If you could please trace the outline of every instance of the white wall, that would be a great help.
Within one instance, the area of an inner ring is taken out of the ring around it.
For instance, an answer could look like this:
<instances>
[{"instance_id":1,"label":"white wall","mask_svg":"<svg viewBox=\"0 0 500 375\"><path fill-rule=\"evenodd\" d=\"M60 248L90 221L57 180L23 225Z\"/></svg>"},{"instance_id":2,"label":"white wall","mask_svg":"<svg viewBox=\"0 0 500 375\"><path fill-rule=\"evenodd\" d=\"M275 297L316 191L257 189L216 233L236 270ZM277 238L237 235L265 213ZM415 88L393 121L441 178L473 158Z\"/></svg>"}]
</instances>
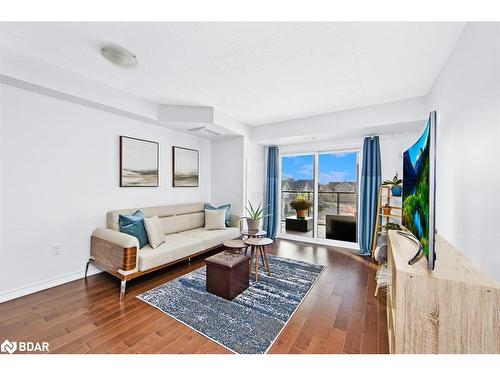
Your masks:
<instances>
[{"instance_id":1,"label":"white wall","mask_svg":"<svg viewBox=\"0 0 500 375\"><path fill-rule=\"evenodd\" d=\"M221 205L227 203L231 203L232 207L232 213L240 215L246 215L244 210L248 200L257 205L263 201L265 165L264 160L265 148L262 146L249 141L248 137L239 136L231 138L212 141L211 193L212 203L216 205Z\"/></svg>"},{"instance_id":2,"label":"white wall","mask_svg":"<svg viewBox=\"0 0 500 375\"><path fill-rule=\"evenodd\" d=\"M243 211L244 199L244 137L239 136L231 138L212 141L211 174L211 201L213 205L231 204L231 213L241 215Z\"/></svg>"},{"instance_id":3,"label":"white wall","mask_svg":"<svg viewBox=\"0 0 500 375\"><path fill-rule=\"evenodd\" d=\"M79 277L89 255L89 241L92 230L97 226L105 226L105 211L121 208L159 205L210 200L211 145L209 140L204 139L58 99L5 85L0 84L0 173L1 179L0 224L0 300L13 295L8 293L22 288L31 292L30 285L55 279L60 280ZM160 142L160 188L119 188L119 138L120 134ZM200 188L172 188L171 183L171 148L172 144L200 150ZM51 245L61 245L62 251L61 256L50 256Z\"/></svg>"},{"instance_id":4,"label":"white wall","mask_svg":"<svg viewBox=\"0 0 500 375\"><path fill-rule=\"evenodd\" d=\"M466 27L441 72L430 94L431 109L437 110L437 228L439 233L495 279L500 281L500 232L498 228L500 211L500 48L500 23L470 23Z\"/></svg>"},{"instance_id":5,"label":"white wall","mask_svg":"<svg viewBox=\"0 0 500 375\"><path fill-rule=\"evenodd\" d=\"M265 179L266 161L266 151L265 147L256 143L252 142L246 137L245 140L245 180L244 187L245 187L244 198L245 206L249 200L255 208L261 203L264 204Z\"/></svg>"}]
</instances>

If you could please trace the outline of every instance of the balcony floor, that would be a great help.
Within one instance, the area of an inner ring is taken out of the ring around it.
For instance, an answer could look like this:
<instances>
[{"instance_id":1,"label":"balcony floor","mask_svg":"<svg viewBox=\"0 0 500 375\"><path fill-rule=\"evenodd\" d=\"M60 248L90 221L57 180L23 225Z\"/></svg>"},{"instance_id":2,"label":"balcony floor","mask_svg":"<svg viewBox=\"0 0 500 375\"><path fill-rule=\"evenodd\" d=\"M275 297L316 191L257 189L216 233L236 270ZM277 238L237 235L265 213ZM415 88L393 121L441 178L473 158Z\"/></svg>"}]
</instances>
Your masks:
<instances>
[{"instance_id":1,"label":"balcony floor","mask_svg":"<svg viewBox=\"0 0 500 375\"><path fill-rule=\"evenodd\" d=\"M304 232L292 231L286 231L285 228L285 222L281 222L281 233L284 234L288 234L297 236L308 237L312 238L313 236L313 231ZM327 226L319 224L321 225L318 225L318 238L325 239L326 239L326 227Z\"/></svg>"}]
</instances>

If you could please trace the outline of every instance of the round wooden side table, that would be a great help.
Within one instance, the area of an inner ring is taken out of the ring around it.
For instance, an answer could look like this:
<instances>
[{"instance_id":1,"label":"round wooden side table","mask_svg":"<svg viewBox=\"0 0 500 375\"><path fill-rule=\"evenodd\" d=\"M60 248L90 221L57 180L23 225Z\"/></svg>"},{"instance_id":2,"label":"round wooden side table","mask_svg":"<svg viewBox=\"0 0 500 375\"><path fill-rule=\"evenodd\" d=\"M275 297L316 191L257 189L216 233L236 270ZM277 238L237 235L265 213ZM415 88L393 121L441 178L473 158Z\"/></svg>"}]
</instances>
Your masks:
<instances>
[{"instance_id":1,"label":"round wooden side table","mask_svg":"<svg viewBox=\"0 0 500 375\"><path fill-rule=\"evenodd\" d=\"M255 231L253 230L241 230L240 232L243 237L250 238L255 238L264 237L267 233L266 231L262 230Z\"/></svg>"},{"instance_id":2,"label":"round wooden side table","mask_svg":"<svg viewBox=\"0 0 500 375\"><path fill-rule=\"evenodd\" d=\"M267 246L272 245L274 241L269 238L256 237L250 238L243 242L251 247L251 256L250 263L255 255L255 281L258 282L259 270L259 254L262 261L263 266L267 267L267 272L270 277L271 275L271 271L267 254L266 249Z\"/></svg>"},{"instance_id":3,"label":"round wooden side table","mask_svg":"<svg viewBox=\"0 0 500 375\"><path fill-rule=\"evenodd\" d=\"M245 255L247 250L249 246L242 240L236 239L232 239L234 240L228 240L223 242L223 246L227 248L228 250L233 252L235 251L242 252L242 250L245 250Z\"/></svg>"}]
</instances>

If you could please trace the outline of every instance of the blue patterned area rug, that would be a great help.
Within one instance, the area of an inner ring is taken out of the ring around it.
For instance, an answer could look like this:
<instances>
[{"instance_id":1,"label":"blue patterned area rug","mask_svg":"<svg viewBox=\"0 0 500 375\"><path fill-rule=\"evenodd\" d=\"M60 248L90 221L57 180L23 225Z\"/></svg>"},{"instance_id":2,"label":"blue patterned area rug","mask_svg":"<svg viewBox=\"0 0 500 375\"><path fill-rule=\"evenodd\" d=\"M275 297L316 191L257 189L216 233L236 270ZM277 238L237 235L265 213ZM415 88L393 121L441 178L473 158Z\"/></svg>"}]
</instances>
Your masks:
<instances>
[{"instance_id":1,"label":"blue patterned area rug","mask_svg":"<svg viewBox=\"0 0 500 375\"><path fill-rule=\"evenodd\" d=\"M251 274L249 288L233 300L228 301L206 291L206 267L200 268L188 274L150 290L137 297L143 301L159 309L170 316L235 353L244 354L262 354L266 353L306 296L323 271L325 266L308 263L269 255L269 261L272 275L268 276L264 271L259 274L259 283L255 283Z\"/></svg>"}]
</instances>

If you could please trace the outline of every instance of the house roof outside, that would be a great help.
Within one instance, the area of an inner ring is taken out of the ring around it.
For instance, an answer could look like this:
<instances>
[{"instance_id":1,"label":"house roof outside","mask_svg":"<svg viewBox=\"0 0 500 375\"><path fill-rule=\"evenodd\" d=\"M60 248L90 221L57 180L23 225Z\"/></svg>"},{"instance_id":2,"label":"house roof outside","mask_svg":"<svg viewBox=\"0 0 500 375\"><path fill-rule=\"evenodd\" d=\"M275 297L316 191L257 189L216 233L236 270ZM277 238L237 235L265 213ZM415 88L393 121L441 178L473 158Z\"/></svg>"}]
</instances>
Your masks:
<instances>
[{"instance_id":1,"label":"house roof outside","mask_svg":"<svg viewBox=\"0 0 500 375\"><path fill-rule=\"evenodd\" d=\"M342 182L330 182L327 184L322 185L320 184L319 188L320 192L348 192L352 193L356 192L356 188L357 186L356 182L352 181L346 181Z\"/></svg>"},{"instance_id":2,"label":"house roof outside","mask_svg":"<svg viewBox=\"0 0 500 375\"><path fill-rule=\"evenodd\" d=\"M282 189L283 191L304 192L313 192L314 182L312 179L297 180L291 179L287 179L282 181Z\"/></svg>"},{"instance_id":3,"label":"house roof outside","mask_svg":"<svg viewBox=\"0 0 500 375\"><path fill-rule=\"evenodd\" d=\"M282 191L305 192L312 192L314 185L314 181L311 179L298 180L290 179L282 180ZM319 192L345 192L352 193L356 192L357 187L357 183L354 181L345 181L341 182L330 182L327 184L319 184Z\"/></svg>"}]
</instances>

